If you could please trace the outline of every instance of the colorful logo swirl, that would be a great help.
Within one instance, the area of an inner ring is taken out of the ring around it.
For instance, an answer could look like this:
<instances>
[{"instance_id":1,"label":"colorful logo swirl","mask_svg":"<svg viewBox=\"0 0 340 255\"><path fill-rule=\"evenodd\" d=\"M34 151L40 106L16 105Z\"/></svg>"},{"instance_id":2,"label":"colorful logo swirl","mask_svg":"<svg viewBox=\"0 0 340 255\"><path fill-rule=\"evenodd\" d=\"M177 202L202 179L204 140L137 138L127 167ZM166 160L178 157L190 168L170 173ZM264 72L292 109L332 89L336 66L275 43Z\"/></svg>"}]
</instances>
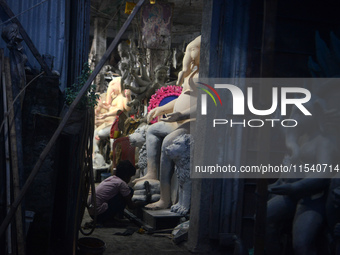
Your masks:
<instances>
[{"instance_id":1,"label":"colorful logo swirl","mask_svg":"<svg viewBox=\"0 0 340 255\"><path fill-rule=\"evenodd\" d=\"M205 86L211 90L217 97L222 107L222 102L220 97L216 90L211 86L207 84L201 82L197 82L200 84ZM198 87L200 89L206 92L213 100L215 104L216 107L217 105L217 103L214 96L213 95L210 91L204 88Z\"/></svg>"}]
</instances>

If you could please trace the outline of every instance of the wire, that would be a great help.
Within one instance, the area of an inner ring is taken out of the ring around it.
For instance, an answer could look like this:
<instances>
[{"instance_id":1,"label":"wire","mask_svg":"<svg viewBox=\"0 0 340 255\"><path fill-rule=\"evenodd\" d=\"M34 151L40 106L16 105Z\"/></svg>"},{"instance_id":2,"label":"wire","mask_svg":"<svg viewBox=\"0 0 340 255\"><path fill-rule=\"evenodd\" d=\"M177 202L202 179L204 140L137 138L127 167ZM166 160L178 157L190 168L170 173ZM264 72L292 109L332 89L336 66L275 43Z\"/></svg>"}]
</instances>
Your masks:
<instances>
[{"instance_id":1,"label":"wire","mask_svg":"<svg viewBox=\"0 0 340 255\"><path fill-rule=\"evenodd\" d=\"M102 32L107 29L107 28L109 25L117 15L119 13L120 9L123 4L122 2L117 8L117 11L116 12L110 20L105 27L106 28L104 28L100 31Z\"/></svg>"},{"instance_id":2,"label":"wire","mask_svg":"<svg viewBox=\"0 0 340 255\"><path fill-rule=\"evenodd\" d=\"M5 121L5 120L9 115L9 114L13 109L15 101L19 98L19 97L26 89L30 84L38 78L45 73L44 71L42 72L35 77L26 85L25 86L18 94L13 101L12 105L9 107L8 111L4 113L4 118L1 124L0 129L0 133L4 125Z\"/></svg>"},{"instance_id":3,"label":"wire","mask_svg":"<svg viewBox=\"0 0 340 255\"><path fill-rule=\"evenodd\" d=\"M22 12L14 16L7 20L2 23L0 23L0 26L2 26L7 23L11 21L12 19L16 18L29 11L37 7L45 2L49 1L47 0L45 0L37 4Z\"/></svg>"},{"instance_id":4,"label":"wire","mask_svg":"<svg viewBox=\"0 0 340 255\"><path fill-rule=\"evenodd\" d=\"M88 236L92 234L96 227L96 222L97 214L95 209L93 223L90 231L86 233L81 227L81 223L84 215L85 209L89 210L89 205L87 204L87 200L90 188L91 188L91 203L96 207L96 197L94 180L92 158L93 145L94 123L94 111L92 111L87 114L87 118L86 123L88 123L85 133L85 139L83 143L87 149L85 149L84 168L82 169L83 177L85 178L81 178L81 188L82 202L80 210L80 221L79 230L84 236Z\"/></svg>"}]
</instances>

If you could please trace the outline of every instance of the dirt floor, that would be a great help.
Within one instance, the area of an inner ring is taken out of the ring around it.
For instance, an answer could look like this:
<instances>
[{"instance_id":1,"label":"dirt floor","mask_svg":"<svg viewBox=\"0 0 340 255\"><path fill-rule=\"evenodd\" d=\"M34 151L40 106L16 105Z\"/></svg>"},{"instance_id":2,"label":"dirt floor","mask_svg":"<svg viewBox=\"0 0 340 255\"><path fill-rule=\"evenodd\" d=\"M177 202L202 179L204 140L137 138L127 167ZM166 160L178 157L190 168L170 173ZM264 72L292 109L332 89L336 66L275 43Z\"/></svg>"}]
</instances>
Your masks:
<instances>
[{"instance_id":1,"label":"dirt floor","mask_svg":"<svg viewBox=\"0 0 340 255\"><path fill-rule=\"evenodd\" d=\"M99 238L106 243L106 249L103 255L109 255L113 254L122 255L142 255L146 254L151 255L155 254L166 255L183 255L192 254L187 250L185 246L185 241L177 245L172 240L170 234L154 234L138 233L139 227L134 223L130 221L126 226L122 227L104 228L105 227L96 228L93 233L89 237ZM91 221L86 209L82 223L82 227L87 222ZM131 230L132 234L124 236L118 234L127 231ZM79 239L85 236L79 232ZM85 229L84 231L89 232L89 229Z\"/></svg>"}]
</instances>

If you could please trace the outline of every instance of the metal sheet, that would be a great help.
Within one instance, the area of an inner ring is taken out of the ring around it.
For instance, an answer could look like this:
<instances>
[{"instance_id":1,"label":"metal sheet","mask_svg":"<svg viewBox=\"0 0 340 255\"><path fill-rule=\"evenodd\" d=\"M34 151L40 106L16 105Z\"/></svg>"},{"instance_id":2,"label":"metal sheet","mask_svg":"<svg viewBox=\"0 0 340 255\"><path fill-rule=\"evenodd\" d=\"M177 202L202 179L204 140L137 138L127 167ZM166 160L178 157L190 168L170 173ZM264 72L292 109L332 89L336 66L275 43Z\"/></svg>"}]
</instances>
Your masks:
<instances>
[{"instance_id":1,"label":"metal sheet","mask_svg":"<svg viewBox=\"0 0 340 255\"><path fill-rule=\"evenodd\" d=\"M22 0L18 1L7 1L9 6L20 21L41 55L45 55L47 54L53 57L53 69L59 72L61 76L60 78L61 82L60 88L63 90L66 86L67 77L68 63L67 59L69 55L69 42L71 38L68 37L78 37L74 34L68 35L69 27L71 24L69 17L70 9L70 2L63 0ZM23 42L28 58L29 64L34 68L40 70L40 66L25 44ZM88 44L87 39L84 35L79 42L78 38L75 48L79 50ZM0 48L6 48L6 45L4 41L0 39ZM88 17L79 17L83 20L89 20L89 15L82 14ZM0 28L1 30L7 23L2 20ZM79 8L84 10L86 5L88 4L88 1L83 1L83 8ZM7 55L8 51L6 50L5 54ZM80 15L80 11L76 14Z\"/></svg>"}]
</instances>

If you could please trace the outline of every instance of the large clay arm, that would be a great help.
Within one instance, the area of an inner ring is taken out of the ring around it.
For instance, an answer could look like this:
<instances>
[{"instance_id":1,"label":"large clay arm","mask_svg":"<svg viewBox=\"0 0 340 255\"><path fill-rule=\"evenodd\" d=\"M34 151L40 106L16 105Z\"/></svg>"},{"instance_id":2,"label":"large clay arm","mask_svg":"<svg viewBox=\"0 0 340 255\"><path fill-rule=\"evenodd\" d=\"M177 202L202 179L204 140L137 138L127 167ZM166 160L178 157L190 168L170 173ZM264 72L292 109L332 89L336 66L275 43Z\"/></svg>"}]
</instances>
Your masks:
<instances>
[{"instance_id":1,"label":"large clay arm","mask_svg":"<svg viewBox=\"0 0 340 255\"><path fill-rule=\"evenodd\" d=\"M311 196L311 195L319 193L328 187L330 180L325 178L321 179L317 178L307 178L300 180L293 183L289 183L280 185L273 187L269 190L272 193L280 195L294 195L294 197L298 197L301 198L307 196Z\"/></svg>"},{"instance_id":2,"label":"large clay arm","mask_svg":"<svg viewBox=\"0 0 340 255\"><path fill-rule=\"evenodd\" d=\"M315 121L313 117L309 117L304 115L296 106L294 106L290 115L290 119L295 119L300 124L295 128L293 128L285 129L285 141L287 149L290 151L291 155L291 159L290 159L292 164L296 164L299 163L300 159L300 151L299 138L304 134L308 134L312 133L314 127L318 126L317 125L314 121ZM309 106L308 104L308 108L312 108Z\"/></svg>"},{"instance_id":3,"label":"large clay arm","mask_svg":"<svg viewBox=\"0 0 340 255\"><path fill-rule=\"evenodd\" d=\"M189 108L185 109L185 110L180 112L176 112L170 113L166 115L166 118L161 118L162 121L169 122L174 122L188 119L197 117L196 116L197 104L193 105Z\"/></svg>"},{"instance_id":4,"label":"large clay arm","mask_svg":"<svg viewBox=\"0 0 340 255\"><path fill-rule=\"evenodd\" d=\"M125 96L120 96L115 99L116 103L115 107L111 107L109 112L106 113L99 116L98 119L101 119L112 116L116 116L119 110L124 111L129 111L130 109L131 108L126 105L127 101L127 98L123 97Z\"/></svg>"},{"instance_id":5,"label":"large clay arm","mask_svg":"<svg viewBox=\"0 0 340 255\"><path fill-rule=\"evenodd\" d=\"M108 117L115 116L116 116L119 110L121 110L120 108L116 107L112 107L110 111L106 113L102 114L96 118L99 119L104 119Z\"/></svg>"},{"instance_id":6,"label":"large clay arm","mask_svg":"<svg viewBox=\"0 0 340 255\"><path fill-rule=\"evenodd\" d=\"M136 82L139 86L145 87L150 85L152 83L148 80L144 80L140 77L133 71L131 71L131 73L134 77Z\"/></svg>"},{"instance_id":7,"label":"large clay arm","mask_svg":"<svg viewBox=\"0 0 340 255\"><path fill-rule=\"evenodd\" d=\"M125 85L125 89L129 89L133 92L137 94L141 94L145 92L147 89L147 87L134 87L129 85Z\"/></svg>"},{"instance_id":8,"label":"large clay arm","mask_svg":"<svg viewBox=\"0 0 340 255\"><path fill-rule=\"evenodd\" d=\"M185 54L184 58L183 59L183 67L181 72L179 72L178 77L178 79L176 85L178 85L179 86L183 84L184 78L190 74L191 72L191 58L190 54Z\"/></svg>"},{"instance_id":9,"label":"large clay arm","mask_svg":"<svg viewBox=\"0 0 340 255\"><path fill-rule=\"evenodd\" d=\"M151 82L150 78L149 77L146 70L146 64L145 66L143 58L141 55L138 59L138 61L140 65L140 71L142 80Z\"/></svg>"},{"instance_id":10,"label":"large clay arm","mask_svg":"<svg viewBox=\"0 0 340 255\"><path fill-rule=\"evenodd\" d=\"M297 142L298 142L299 135L298 128L291 128L293 129L286 130L285 139L285 143L288 150L290 151L291 155L291 162L294 164L299 163L299 154L300 148Z\"/></svg>"}]
</instances>

